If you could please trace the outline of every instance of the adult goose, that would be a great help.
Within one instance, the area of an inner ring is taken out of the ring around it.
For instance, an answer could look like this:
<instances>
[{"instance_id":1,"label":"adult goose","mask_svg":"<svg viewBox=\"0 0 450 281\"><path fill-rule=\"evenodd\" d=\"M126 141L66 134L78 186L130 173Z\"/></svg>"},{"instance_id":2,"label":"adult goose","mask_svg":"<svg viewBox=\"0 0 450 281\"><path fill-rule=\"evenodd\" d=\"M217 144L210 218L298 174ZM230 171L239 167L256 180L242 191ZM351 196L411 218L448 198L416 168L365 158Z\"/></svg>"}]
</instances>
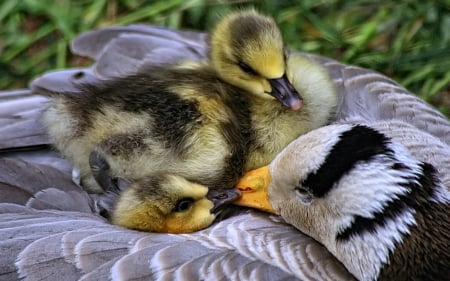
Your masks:
<instances>
[{"instance_id":1,"label":"adult goose","mask_svg":"<svg viewBox=\"0 0 450 281\"><path fill-rule=\"evenodd\" d=\"M0 210L0 246L4 254L0 256L1 280L15 280L21 278L28 280L129 280L136 278L151 280L167 279L206 280L353 280L352 275L321 245L275 216L253 211L219 222L204 230L190 234L177 235L137 232L112 225L93 211L95 198L70 181L71 166L49 147L50 141L46 138L45 131L36 121L49 99L24 90L0 93L1 132L0 136L2 191ZM80 37L71 44L74 52L92 57L97 61L91 68L60 71L41 76L32 86L51 92L62 90L77 94L79 83L98 84L108 77L127 75L135 72L149 62L174 62L186 57L201 60L206 56L205 34L177 31L159 27L135 25L102 29ZM388 78L369 70L343 64L327 58L303 54L324 66L332 77L340 96L338 119L361 119L372 122L386 122L387 126L399 125L395 130L414 132L419 145L426 146L421 140L433 140L443 146L450 143L449 120ZM400 120L406 120L410 126L405 126Z\"/></svg>"},{"instance_id":2,"label":"adult goose","mask_svg":"<svg viewBox=\"0 0 450 281\"><path fill-rule=\"evenodd\" d=\"M441 175L448 178L450 150L435 146L436 157L431 158L417 150L413 153L437 166L416 159L406 147L388 137L392 129L374 124L370 126L358 124L339 124L322 127L300 137L287 146L270 165L250 172L240 180L238 187L246 191L236 203L245 206L251 206L280 215L283 219L323 244L359 280L447 280L450 275L450 254L447 250L450 246L450 190L439 177L438 168ZM440 158L445 161L435 161Z\"/></svg>"}]
</instances>

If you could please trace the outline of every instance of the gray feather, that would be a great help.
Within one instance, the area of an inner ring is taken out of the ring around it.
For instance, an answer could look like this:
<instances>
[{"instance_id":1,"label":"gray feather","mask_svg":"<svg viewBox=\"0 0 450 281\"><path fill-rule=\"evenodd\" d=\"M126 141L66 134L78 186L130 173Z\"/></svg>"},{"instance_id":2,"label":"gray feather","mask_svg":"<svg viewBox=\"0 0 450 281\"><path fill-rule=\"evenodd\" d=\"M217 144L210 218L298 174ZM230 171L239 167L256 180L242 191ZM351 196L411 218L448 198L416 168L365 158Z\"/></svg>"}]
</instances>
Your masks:
<instances>
[{"instance_id":1,"label":"gray feather","mask_svg":"<svg viewBox=\"0 0 450 281\"><path fill-rule=\"evenodd\" d=\"M38 118L36 118L49 101L48 98L32 94L29 90L18 90L14 91L0 92L0 131L2 132L2 136L0 139L0 152L6 148L9 150L16 149L20 149L31 145L36 146L49 144L49 141Z\"/></svg>"},{"instance_id":2,"label":"gray feather","mask_svg":"<svg viewBox=\"0 0 450 281\"><path fill-rule=\"evenodd\" d=\"M122 229L115 229L113 232L112 229L108 229L108 231L89 236L78 242L74 252L77 257L76 262L78 267L82 269L85 272L91 272L104 263L116 258L122 257L128 253L132 243L138 238L146 234Z\"/></svg>"},{"instance_id":3,"label":"gray feather","mask_svg":"<svg viewBox=\"0 0 450 281\"><path fill-rule=\"evenodd\" d=\"M84 56L89 57L93 59L98 60L102 54L106 52L108 47L113 40L122 36L137 35L142 35L142 37L147 37L156 41L154 42L160 42L158 40L167 40L185 45L191 52L196 53L200 56L204 54L206 48L206 44L205 40L206 34L202 33L185 31L175 31L171 29L159 26L143 25L136 25L122 26L115 26L89 31L79 36L72 41L71 48L73 53ZM128 47L134 48L134 41L130 39ZM149 44L153 45L150 39Z\"/></svg>"},{"instance_id":4,"label":"gray feather","mask_svg":"<svg viewBox=\"0 0 450 281\"><path fill-rule=\"evenodd\" d=\"M85 239L93 235L101 233L106 232L110 229L108 224L103 227L91 228L85 228L72 231L66 232L61 241L61 245L63 254L69 262L74 264L78 264L79 256L76 251L77 246ZM77 265L78 269L81 266Z\"/></svg>"},{"instance_id":5,"label":"gray feather","mask_svg":"<svg viewBox=\"0 0 450 281\"><path fill-rule=\"evenodd\" d=\"M92 201L85 191L79 186L74 183L69 176L61 171L50 166L32 163L16 158L0 158L0 187L2 191L0 198L0 202L16 203L26 205L38 209L56 209L70 211L92 212Z\"/></svg>"},{"instance_id":6,"label":"gray feather","mask_svg":"<svg viewBox=\"0 0 450 281\"><path fill-rule=\"evenodd\" d=\"M76 68L72 69L52 71L42 75L43 76L38 77L30 83L30 88L33 93L46 96L51 96L59 94L76 95L80 93L80 87L83 85L94 85L102 83L102 79L97 75L89 68Z\"/></svg>"},{"instance_id":7,"label":"gray feather","mask_svg":"<svg viewBox=\"0 0 450 281\"><path fill-rule=\"evenodd\" d=\"M19 269L19 277L25 280L77 280L82 273L75 267L75 265L67 262L62 254L61 241L64 233L59 233L57 234L44 237L35 241L26 247L19 255L17 259L16 265ZM55 270L56 267L59 270Z\"/></svg>"},{"instance_id":8,"label":"gray feather","mask_svg":"<svg viewBox=\"0 0 450 281\"><path fill-rule=\"evenodd\" d=\"M205 35L191 32L175 32L169 29L154 26L136 25L129 26L109 27L88 32L81 35L72 42L72 51L77 54L89 57L95 59L94 71L100 77L118 77L133 73L144 67L147 64L172 64L185 59L198 60L204 58L206 54Z\"/></svg>"},{"instance_id":9,"label":"gray feather","mask_svg":"<svg viewBox=\"0 0 450 281\"><path fill-rule=\"evenodd\" d=\"M30 248L35 241L49 237L53 237L48 239L53 240L54 235L63 232L63 230L68 231L82 227L86 225L95 225L97 220L93 220L89 222L84 220L85 216L81 213L77 213L50 211L38 211L18 205L6 203L1 203L0 206L0 248L4 254L0 255L0 263L2 270L0 276L6 275L11 277L17 276L8 280L14 280L19 275L28 274L28 269L40 263L40 259L37 260L32 257L15 265L16 259L21 260L21 255L28 247L28 251L32 251ZM76 220L70 220L74 215L78 216ZM55 267L50 265L49 268L55 271ZM38 255L42 250L34 252ZM24 272L21 271L22 265L24 266ZM26 257L30 257L27 253Z\"/></svg>"}]
</instances>

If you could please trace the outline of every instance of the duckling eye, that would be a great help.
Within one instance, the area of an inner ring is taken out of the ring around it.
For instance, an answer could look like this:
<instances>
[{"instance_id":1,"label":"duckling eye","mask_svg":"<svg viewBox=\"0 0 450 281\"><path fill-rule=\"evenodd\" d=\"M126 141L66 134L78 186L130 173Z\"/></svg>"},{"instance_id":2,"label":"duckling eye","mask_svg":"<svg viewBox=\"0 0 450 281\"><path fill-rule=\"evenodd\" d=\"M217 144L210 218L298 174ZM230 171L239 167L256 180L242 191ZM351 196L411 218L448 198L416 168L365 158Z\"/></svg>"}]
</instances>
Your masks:
<instances>
[{"instance_id":1,"label":"duckling eye","mask_svg":"<svg viewBox=\"0 0 450 281\"><path fill-rule=\"evenodd\" d=\"M194 202L195 201L191 198L185 198L178 201L176 206L174 210L176 212L181 212L185 211L191 207Z\"/></svg>"},{"instance_id":2,"label":"duckling eye","mask_svg":"<svg viewBox=\"0 0 450 281\"><path fill-rule=\"evenodd\" d=\"M239 60L238 64L242 71L243 71L249 74L253 75L257 75L257 74L251 67L244 63L240 61Z\"/></svg>"}]
</instances>

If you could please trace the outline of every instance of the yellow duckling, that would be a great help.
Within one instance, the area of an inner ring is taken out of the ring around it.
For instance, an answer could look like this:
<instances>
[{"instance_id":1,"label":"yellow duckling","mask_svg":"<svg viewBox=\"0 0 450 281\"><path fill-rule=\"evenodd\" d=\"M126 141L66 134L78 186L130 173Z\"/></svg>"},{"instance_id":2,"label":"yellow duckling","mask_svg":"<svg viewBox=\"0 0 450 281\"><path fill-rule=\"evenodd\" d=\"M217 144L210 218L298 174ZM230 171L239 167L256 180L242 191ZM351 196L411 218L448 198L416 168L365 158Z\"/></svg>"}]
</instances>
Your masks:
<instances>
[{"instance_id":1,"label":"yellow duckling","mask_svg":"<svg viewBox=\"0 0 450 281\"><path fill-rule=\"evenodd\" d=\"M261 16L254 9L243 12L231 13L219 22L212 33L210 43L210 61L220 77L225 81L248 91L263 99L271 99L271 95L277 99L285 106L294 110L300 109L302 101L299 95L286 76L286 55L281 34L273 18Z\"/></svg>"},{"instance_id":2,"label":"yellow duckling","mask_svg":"<svg viewBox=\"0 0 450 281\"><path fill-rule=\"evenodd\" d=\"M334 116L337 100L333 84L325 71L310 60L298 54L290 56L286 62L280 33L273 20L250 10L230 15L221 20L211 34L211 64L189 63L172 66L150 66L136 74L107 81L100 85L82 87L77 94L54 94L52 103L43 115L43 120L56 147L79 168L83 185L91 192L122 190L109 182L116 178L122 178L131 183L119 197L112 215L114 223L139 230L169 232L189 232L206 227L211 223L219 206L235 198L237 193L228 194L226 190L231 189L244 171L267 164L291 141L301 134L325 124ZM219 192L209 196L208 188ZM302 92L303 104L300 97L297 91ZM183 222L195 222L199 223L189 225ZM162 205L161 196L167 199Z\"/></svg>"},{"instance_id":3,"label":"yellow duckling","mask_svg":"<svg viewBox=\"0 0 450 281\"><path fill-rule=\"evenodd\" d=\"M105 189L105 193L94 196L97 212L106 217L110 217L114 223L126 227L152 231L156 232L187 233L201 229L211 224L223 207L238 198L240 191L231 188L223 190L209 189L202 185L191 182L182 177L172 174L153 174L131 181L118 177L113 176L109 165L101 153L95 151L91 153L89 161L95 178L101 187Z\"/></svg>"}]
</instances>

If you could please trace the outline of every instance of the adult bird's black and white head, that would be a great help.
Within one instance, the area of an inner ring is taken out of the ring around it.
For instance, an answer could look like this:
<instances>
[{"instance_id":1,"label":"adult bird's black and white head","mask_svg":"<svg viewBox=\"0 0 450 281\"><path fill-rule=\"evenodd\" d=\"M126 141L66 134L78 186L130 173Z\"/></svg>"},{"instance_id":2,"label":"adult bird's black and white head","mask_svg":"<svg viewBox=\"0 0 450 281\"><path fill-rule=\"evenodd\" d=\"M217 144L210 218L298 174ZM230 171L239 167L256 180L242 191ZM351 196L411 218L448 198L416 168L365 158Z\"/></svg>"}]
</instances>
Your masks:
<instances>
[{"instance_id":1,"label":"adult bird's black and white head","mask_svg":"<svg viewBox=\"0 0 450 281\"><path fill-rule=\"evenodd\" d=\"M407 149L374 129L360 125L331 125L313 131L300 137L283 150L270 165L250 172L237 185L244 193L238 204L257 208L281 215L288 222L320 242L346 266L348 270L360 280L445 280L450 274L450 193L437 177L435 168L429 164L418 161L410 155Z\"/></svg>"}]
</instances>

